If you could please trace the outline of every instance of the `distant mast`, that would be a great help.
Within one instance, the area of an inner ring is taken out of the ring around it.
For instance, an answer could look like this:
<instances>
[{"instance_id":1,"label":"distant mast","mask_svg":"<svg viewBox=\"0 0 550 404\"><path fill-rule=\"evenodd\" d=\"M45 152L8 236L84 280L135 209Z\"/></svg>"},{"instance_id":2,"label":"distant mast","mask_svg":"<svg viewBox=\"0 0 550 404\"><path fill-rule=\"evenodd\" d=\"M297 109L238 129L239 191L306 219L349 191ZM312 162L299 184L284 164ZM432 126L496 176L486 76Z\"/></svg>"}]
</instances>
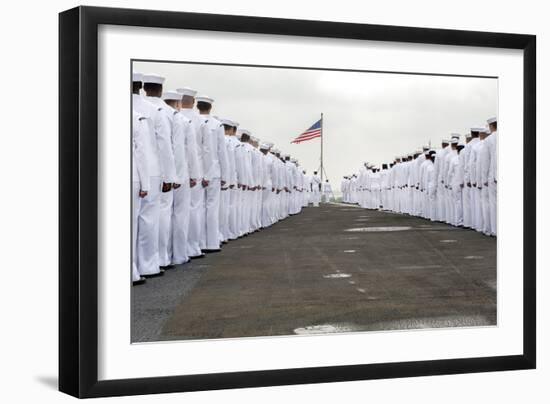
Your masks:
<instances>
[{"instance_id":1,"label":"distant mast","mask_svg":"<svg viewBox=\"0 0 550 404\"><path fill-rule=\"evenodd\" d=\"M320 121L321 123L320 127L321 133L320 131L321 145L321 153L320 162L321 170L320 168L321 174L321 185L323 182L323 170L324 172L323 163L323 113L321 113L321 117Z\"/></svg>"}]
</instances>

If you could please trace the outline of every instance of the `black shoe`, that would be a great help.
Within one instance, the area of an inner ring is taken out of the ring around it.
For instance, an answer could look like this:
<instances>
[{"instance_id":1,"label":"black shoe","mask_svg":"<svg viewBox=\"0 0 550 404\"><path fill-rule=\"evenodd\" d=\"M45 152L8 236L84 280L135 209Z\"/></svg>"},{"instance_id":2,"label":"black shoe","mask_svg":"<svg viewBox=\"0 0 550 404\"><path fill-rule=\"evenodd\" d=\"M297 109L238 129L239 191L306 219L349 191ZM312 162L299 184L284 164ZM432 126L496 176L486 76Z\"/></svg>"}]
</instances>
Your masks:
<instances>
[{"instance_id":1,"label":"black shoe","mask_svg":"<svg viewBox=\"0 0 550 404\"><path fill-rule=\"evenodd\" d=\"M204 250L200 250L204 253L216 253L221 251L221 249L202 249Z\"/></svg>"},{"instance_id":2,"label":"black shoe","mask_svg":"<svg viewBox=\"0 0 550 404\"><path fill-rule=\"evenodd\" d=\"M160 266L161 270L168 271L166 270L170 270L176 267L175 266L174 264L170 264L166 266Z\"/></svg>"},{"instance_id":3,"label":"black shoe","mask_svg":"<svg viewBox=\"0 0 550 404\"><path fill-rule=\"evenodd\" d=\"M144 279L145 277L146 279L159 277L164 275L165 270L161 269L159 273L147 275L143 275Z\"/></svg>"},{"instance_id":4,"label":"black shoe","mask_svg":"<svg viewBox=\"0 0 550 404\"><path fill-rule=\"evenodd\" d=\"M136 281L133 281L133 286L140 285L144 284L146 282L146 278L144 277L140 277L140 279Z\"/></svg>"},{"instance_id":5,"label":"black shoe","mask_svg":"<svg viewBox=\"0 0 550 404\"><path fill-rule=\"evenodd\" d=\"M191 260L204 258L207 255L203 253L202 254L195 256L190 257Z\"/></svg>"}]
</instances>

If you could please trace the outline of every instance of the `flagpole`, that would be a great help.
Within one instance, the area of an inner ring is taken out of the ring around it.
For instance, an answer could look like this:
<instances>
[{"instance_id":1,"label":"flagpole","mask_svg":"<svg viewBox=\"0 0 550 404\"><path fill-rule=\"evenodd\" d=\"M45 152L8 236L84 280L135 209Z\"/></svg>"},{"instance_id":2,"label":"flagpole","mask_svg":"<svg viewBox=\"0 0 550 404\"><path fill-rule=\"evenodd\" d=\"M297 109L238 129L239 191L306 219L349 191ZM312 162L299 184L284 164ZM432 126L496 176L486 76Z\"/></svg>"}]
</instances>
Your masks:
<instances>
[{"instance_id":1,"label":"flagpole","mask_svg":"<svg viewBox=\"0 0 550 404\"><path fill-rule=\"evenodd\" d=\"M321 185L322 183L323 184L323 142L323 113L321 113L321 123L320 127L321 141L321 177ZM321 186L321 190L322 188L322 184Z\"/></svg>"}]
</instances>

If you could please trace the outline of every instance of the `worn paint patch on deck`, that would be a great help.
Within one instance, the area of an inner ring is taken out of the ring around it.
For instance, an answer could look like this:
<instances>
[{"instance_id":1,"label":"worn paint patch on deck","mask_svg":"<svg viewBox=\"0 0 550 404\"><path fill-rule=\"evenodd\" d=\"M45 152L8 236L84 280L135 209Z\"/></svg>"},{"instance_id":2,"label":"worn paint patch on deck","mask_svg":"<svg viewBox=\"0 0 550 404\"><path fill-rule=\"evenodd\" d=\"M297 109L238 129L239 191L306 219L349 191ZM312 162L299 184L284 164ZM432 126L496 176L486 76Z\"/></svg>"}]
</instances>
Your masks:
<instances>
[{"instance_id":1,"label":"worn paint patch on deck","mask_svg":"<svg viewBox=\"0 0 550 404\"><path fill-rule=\"evenodd\" d=\"M456 243L457 241L458 240L448 239L443 239L445 240L440 240L441 243Z\"/></svg>"},{"instance_id":2,"label":"worn paint patch on deck","mask_svg":"<svg viewBox=\"0 0 550 404\"><path fill-rule=\"evenodd\" d=\"M471 256L466 256L463 258L470 260L477 260L485 258L482 256L469 255Z\"/></svg>"}]
</instances>

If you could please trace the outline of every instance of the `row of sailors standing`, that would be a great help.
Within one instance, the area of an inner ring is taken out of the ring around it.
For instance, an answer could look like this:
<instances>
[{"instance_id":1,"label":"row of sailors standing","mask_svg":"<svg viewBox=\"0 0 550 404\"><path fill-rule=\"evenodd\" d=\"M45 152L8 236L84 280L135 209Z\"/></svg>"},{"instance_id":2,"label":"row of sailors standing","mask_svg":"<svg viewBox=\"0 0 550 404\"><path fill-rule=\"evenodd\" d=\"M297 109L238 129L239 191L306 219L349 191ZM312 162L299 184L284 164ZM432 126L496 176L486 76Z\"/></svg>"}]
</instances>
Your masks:
<instances>
[{"instance_id":1,"label":"row of sailors standing","mask_svg":"<svg viewBox=\"0 0 550 404\"><path fill-rule=\"evenodd\" d=\"M210 252L220 252L222 244L272 225L290 215L297 214L309 203L311 190L310 181L296 160L274 148L272 143L261 143L246 129L237 130L239 124L229 119L218 119L211 115L213 99L206 96L196 96L197 92L189 88L163 92L164 77L154 74L133 73L132 83L133 124L132 129L133 151L132 155L133 175L133 235L132 278L135 285L145 282L145 278L162 275L167 268L188 262L192 258L199 258Z\"/></svg>"},{"instance_id":2,"label":"row of sailors standing","mask_svg":"<svg viewBox=\"0 0 550 404\"><path fill-rule=\"evenodd\" d=\"M466 144L460 143L460 134L452 134L451 140L442 140L441 149L435 151L424 145L423 150L404 156L398 156L391 164L382 164L381 170L366 161L357 174L344 177L341 186L343 202L357 204L364 208L384 210L417 216L436 221L445 222L455 226L473 229L489 236L497 236L497 118L487 119L488 126L473 127L465 137Z\"/></svg>"}]
</instances>

